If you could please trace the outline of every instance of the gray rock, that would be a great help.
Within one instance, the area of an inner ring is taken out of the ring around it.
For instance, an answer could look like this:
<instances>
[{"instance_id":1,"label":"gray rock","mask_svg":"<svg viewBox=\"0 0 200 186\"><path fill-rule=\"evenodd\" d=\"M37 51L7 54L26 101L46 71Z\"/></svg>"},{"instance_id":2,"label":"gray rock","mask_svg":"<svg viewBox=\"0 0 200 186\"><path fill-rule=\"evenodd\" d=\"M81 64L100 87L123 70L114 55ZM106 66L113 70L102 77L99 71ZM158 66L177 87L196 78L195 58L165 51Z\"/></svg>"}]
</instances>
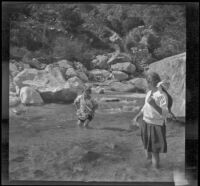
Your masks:
<instances>
[{"instance_id":1,"label":"gray rock","mask_svg":"<svg viewBox=\"0 0 200 186\"><path fill-rule=\"evenodd\" d=\"M65 78L68 79L75 76L79 76L78 75L74 68L68 68L65 73Z\"/></svg>"},{"instance_id":2,"label":"gray rock","mask_svg":"<svg viewBox=\"0 0 200 186\"><path fill-rule=\"evenodd\" d=\"M112 71L113 78L119 81L127 80L129 78L128 74L125 73L120 71Z\"/></svg>"},{"instance_id":3,"label":"gray rock","mask_svg":"<svg viewBox=\"0 0 200 186\"><path fill-rule=\"evenodd\" d=\"M135 72L136 68L132 63L128 62L123 62L125 63L117 63L113 65L111 65L111 69L115 71L121 71L129 74L133 74Z\"/></svg>"},{"instance_id":4,"label":"gray rock","mask_svg":"<svg viewBox=\"0 0 200 186\"><path fill-rule=\"evenodd\" d=\"M98 55L93 61L92 59L92 64L93 68L104 69L108 69L108 67L109 67L107 63L108 57L109 56L103 55Z\"/></svg>"},{"instance_id":5,"label":"gray rock","mask_svg":"<svg viewBox=\"0 0 200 186\"><path fill-rule=\"evenodd\" d=\"M50 87L38 90L41 96L44 101L44 102L49 103L63 102L64 103L72 103L75 99L77 95L77 90L74 89L70 87L68 83L66 83L66 85L58 87ZM66 86L67 84L68 86L68 87Z\"/></svg>"},{"instance_id":6,"label":"gray rock","mask_svg":"<svg viewBox=\"0 0 200 186\"><path fill-rule=\"evenodd\" d=\"M146 91L148 87L147 82L145 78L135 78L130 80L127 82L132 84L139 89L143 90L145 92Z\"/></svg>"},{"instance_id":7,"label":"gray rock","mask_svg":"<svg viewBox=\"0 0 200 186\"><path fill-rule=\"evenodd\" d=\"M13 80L15 84L21 88L21 87L26 86L22 83L26 80L32 80L37 76L38 72L38 70L34 69L24 69L24 70L17 74L17 76L15 76Z\"/></svg>"},{"instance_id":8,"label":"gray rock","mask_svg":"<svg viewBox=\"0 0 200 186\"><path fill-rule=\"evenodd\" d=\"M90 71L89 72L90 78L95 80L99 78L100 79L105 79L109 77L110 73L109 71L102 69L95 69Z\"/></svg>"},{"instance_id":9,"label":"gray rock","mask_svg":"<svg viewBox=\"0 0 200 186\"><path fill-rule=\"evenodd\" d=\"M48 69L42 70L30 69L26 69L18 74L14 79L14 80L16 84L20 88L27 86L31 87L39 92L44 102L72 102L75 98L77 94L76 89L73 89L73 87L70 87L70 84L66 82L61 72L60 71L59 67L55 67L49 66Z\"/></svg>"},{"instance_id":10,"label":"gray rock","mask_svg":"<svg viewBox=\"0 0 200 186\"><path fill-rule=\"evenodd\" d=\"M73 67L73 66L72 62L71 62L67 60L61 60L56 63L58 64L60 68L64 68L67 69Z\"/></svg>"},{"instance_id":11,"label":"gray rock","mask_svg":"<svg viewBox=\"0 0 200 186\"><path fill-rule=\"evenodd\" d=\"M157 72L161 77L163 80L165 77L169 77L170 85L168 92L172 96L173 100L172 112L178 117L185 117L185 102L186 84L185 86L186 80L186 53L182 53L177 55L169 57L151 64L149 67L149 72L154 71L152 72Z\"/></svg>"},{"instance_id":12,"label":"gray rock","mask_svg":"<svg viewBox=\"0 0 200 186\"><path fill-rule=\"evenodd\" d=\"M29 57L25 57L24 56L23 61L25 64L29 64L30 66L30 67L40 70L45 69L46 65L46 64L41 63L35 58L29 59Z\"/></svg>"},{"instance_id":13,"label":"gray rock","mask_svg":"<svg viewBox=\"0 0 200 186\"><path fill-rule=\"evenodd\" d=\"M21 103L27 105L39 105L43 104L43 101L40 95L37 91L30 87L22 87L20 91L20 95Z\"/></svg>"}]
</instances>

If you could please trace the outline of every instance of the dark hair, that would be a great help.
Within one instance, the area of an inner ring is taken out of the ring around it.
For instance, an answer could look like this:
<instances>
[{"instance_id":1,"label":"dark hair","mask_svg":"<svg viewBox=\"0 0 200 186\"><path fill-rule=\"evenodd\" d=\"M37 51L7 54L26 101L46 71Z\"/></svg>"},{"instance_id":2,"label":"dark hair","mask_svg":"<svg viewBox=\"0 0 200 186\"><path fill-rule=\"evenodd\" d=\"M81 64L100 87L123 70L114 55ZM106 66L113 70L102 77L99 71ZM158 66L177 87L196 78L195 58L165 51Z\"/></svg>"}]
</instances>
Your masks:
<instances>
[{"instance_id":1,"label":"dark hair","mask_svg":"<svg viewBox=\"0 0 200 186\"><path fill-rule=\"evenodd\" d=\"M161 87L163 92L165 92L168 98L168 108L171 113L171 109L173 104L173 99L166 89L162 86Z\"/></svg>"},{"instance_id":2,"label":"dark hair","mask_svg":"<svg viewBox=\"0 0 200 186\"><path fill-rule=\"evenodd\" d=\"M148 83L149 83L153 86L156 87L156 86L161 80L160 76L158 76L160 75L154 72L148 72L146 75L146 79Z\"/></svg>"}]
</instances>

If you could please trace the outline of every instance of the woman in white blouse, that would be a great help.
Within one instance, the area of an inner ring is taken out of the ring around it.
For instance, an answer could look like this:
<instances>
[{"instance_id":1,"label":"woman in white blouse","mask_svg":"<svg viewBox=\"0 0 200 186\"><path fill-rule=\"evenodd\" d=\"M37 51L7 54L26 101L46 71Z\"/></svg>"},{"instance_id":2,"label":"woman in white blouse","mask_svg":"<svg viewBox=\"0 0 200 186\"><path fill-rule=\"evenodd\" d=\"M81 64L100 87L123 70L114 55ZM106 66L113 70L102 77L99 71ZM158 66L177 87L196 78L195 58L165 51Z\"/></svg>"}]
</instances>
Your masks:
<instances>
[{"instance_id":1,"label":"woman in white blouse","mask_svg":"<svg viewBox=\"0 0 200 186\"><path fill-rule=\"evenodd\" d=\"M161 80L158 74L153 72L147 74L147 80L149 91L148 91L145 99L145 103L141 110L140 111L136 116L134 119L134 122L138 123L138 119L142 116L142 121L140 124L142 141L144 146L145 152L147 159L152 161L152 163L155 168L159 168L159 163L160 159L159 157L159 153L166 153L167 151L166 131L165 122L166 118L169 116L168 103L168 97L166 93L164 92L159 91L157 85Z\"/></svg>"}]
</instances>

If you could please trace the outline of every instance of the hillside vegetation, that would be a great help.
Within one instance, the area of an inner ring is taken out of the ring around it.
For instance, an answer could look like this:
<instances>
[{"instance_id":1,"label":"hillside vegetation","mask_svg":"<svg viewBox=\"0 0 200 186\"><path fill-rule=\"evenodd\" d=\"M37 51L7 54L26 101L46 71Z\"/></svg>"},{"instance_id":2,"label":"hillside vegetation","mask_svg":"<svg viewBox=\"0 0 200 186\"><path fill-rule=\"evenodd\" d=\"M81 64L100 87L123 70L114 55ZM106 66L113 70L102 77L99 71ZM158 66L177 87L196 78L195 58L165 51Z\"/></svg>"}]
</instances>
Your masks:
<instances>
[{"instance_id":1,"label":"hillside vegetation","mask_svg":"<svg viewBox=\"0 0 200 186\"><path fill-rule=\"evenodd\" d=\"M110 53L117 51L127 54L131 57L133 62L140 71L140 63L150 63L180 53L185 52L186 42L185 7L180 5L134 4L130 3L122 4L85 4L56 3L48 4L18 3L7 5L7 10L9 14L10 22L10 59L23 60L34 58L38 59L42 63L52 63L62 59L73 61L78 61L85 65L88 69L92 69L91 61L98 55ZM142 61L138 56L136 51L146 49L147 54Z\"/></svg>"}]
</instances>

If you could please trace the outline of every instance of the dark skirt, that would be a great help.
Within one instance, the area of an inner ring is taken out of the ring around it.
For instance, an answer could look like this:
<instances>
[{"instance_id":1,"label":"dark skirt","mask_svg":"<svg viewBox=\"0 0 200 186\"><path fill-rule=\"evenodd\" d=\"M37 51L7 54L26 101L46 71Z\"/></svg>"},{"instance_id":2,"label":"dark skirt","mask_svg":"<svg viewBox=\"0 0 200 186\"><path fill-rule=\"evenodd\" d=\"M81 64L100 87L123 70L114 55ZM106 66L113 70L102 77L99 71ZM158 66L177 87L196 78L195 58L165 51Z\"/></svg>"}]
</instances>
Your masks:
<instances>
[{"instance_id":1,"label":"dark skirt","mask_svg":"<svg viewBox=\"0 0 200 186\"><path fill-rule=\"evenodd\" d=\"M166 133L166 129L165 122L162 126L146 123L143 119L140 123L141 129L141 136L144 147L148 152L161 153L166 153L167 151Z\"/></svg>"}]
</instances>

